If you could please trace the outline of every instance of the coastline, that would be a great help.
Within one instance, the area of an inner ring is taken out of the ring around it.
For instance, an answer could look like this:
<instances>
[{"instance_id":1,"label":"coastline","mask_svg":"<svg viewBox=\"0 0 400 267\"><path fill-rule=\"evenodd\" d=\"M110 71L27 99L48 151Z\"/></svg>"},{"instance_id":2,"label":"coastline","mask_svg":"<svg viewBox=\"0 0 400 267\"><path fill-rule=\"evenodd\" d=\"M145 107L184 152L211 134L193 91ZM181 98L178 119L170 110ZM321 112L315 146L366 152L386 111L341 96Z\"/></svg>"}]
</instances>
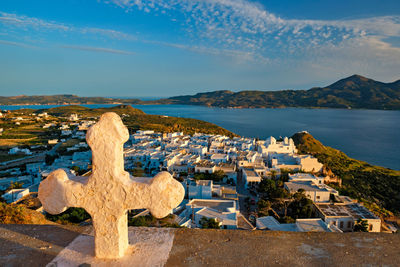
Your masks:
<instances>
[{"instance_id":1,"label":"coastline","mask_svg":"<svg viewBox=\"0 0 400 267\"><path fill-rule=\"evenodd\" d=\"M319 107L297 106L288 106L266 107L245 107L241 106L233 107L218 106L208 105L188 104L182 103L172 103L168 104L162 103L144 103L147 102L152 102L150 101L144 101L141 103L124 103L120 102L106 103L95 103L91 102L83 103L52 103L40 104L36 103L20 104L22 103L16 104L0 104L0 109L4 106L58 106L81 105L126 105L145 106L149 106L153 105L158 106L174 106L178 105L189 106L212 108L229 109L247 110L256 109L299 109L322 110L360 110L383 111L400 111L400 109L383 109L361 108L354 108L332 107Z\"/></svg>"}]
</instances>

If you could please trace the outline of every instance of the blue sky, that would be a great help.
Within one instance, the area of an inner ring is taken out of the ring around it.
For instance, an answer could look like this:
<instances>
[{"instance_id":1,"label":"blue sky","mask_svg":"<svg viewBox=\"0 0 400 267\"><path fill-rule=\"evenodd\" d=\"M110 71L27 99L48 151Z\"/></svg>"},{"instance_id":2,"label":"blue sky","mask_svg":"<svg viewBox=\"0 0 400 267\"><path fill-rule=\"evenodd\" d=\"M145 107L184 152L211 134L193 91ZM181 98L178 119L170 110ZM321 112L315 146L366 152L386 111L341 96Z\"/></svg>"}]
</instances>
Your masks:
<instances>
[{"instance_id":1,"label":"blue sky","mask_svg":"<svg viewBox=\"0 0 400 267\"><path fill-rule=\"evenodd\" d=\"M0 95L75 94L83 96L170 96L217 90L261 90L306 89L315 86L324 86L344 77L357 73L380 81L389 82L400 79L400 0L337 0L333 1L267 0L262 1L244 0L71 0L60 1L2 0L0 4Z\"/></svg>"}]
</instances>

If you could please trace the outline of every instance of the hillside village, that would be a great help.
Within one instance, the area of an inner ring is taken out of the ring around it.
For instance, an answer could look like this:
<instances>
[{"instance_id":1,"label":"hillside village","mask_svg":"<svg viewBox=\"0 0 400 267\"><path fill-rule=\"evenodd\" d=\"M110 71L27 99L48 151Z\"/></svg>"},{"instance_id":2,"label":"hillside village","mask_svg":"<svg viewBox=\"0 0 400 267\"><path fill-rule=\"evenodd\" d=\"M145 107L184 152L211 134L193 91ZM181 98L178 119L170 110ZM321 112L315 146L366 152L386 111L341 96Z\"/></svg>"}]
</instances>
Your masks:
<instances>
[{"instance_id":1,"label":"hillside village","mask_svg":"<svg viewBox=\"0 0 400 267\"><path fill-rule=\"evenodd\" d=\"M175 227L238 229L252 229L306 232L310 231L337 232L367 231L374 232L393 232L397 230L393 225L387 224L362 205L349 197L340 195L337 189L341 183L341 179L330 174L317 159L310 155L299 155L292 139L286 137L277 139L273 137L262 140L249 138L197 133L190 135L180 132L162 133L151 130L138 130L130 135L130 139L124 146L125 169L134 176L152 177L159 172L167 171L183 184L186 191L185 200L175 209L169 219ZM19 155L19 158L2 163L0 174L0 189L4 193L0 196L8 203L25 203L36 198L39 183L53 171L62 168L72 175L88 175L91 170L91 152L85 140L87 129L96 122L97 117L83 118L76 114L71 114L66 117L59 118L43 113L7 118L14 123L23 123L28 120L33 120L45 131L52 131L46 143L39 145L26 145L13 147L8 150L8 155ZM131 214L131 221L138 221L140 216L149 217L147 210L139 210ZM34 202L32 209L42 211L40 203ZM130 117L127 113L120 117Z\"/></svg>"}]
</instances>

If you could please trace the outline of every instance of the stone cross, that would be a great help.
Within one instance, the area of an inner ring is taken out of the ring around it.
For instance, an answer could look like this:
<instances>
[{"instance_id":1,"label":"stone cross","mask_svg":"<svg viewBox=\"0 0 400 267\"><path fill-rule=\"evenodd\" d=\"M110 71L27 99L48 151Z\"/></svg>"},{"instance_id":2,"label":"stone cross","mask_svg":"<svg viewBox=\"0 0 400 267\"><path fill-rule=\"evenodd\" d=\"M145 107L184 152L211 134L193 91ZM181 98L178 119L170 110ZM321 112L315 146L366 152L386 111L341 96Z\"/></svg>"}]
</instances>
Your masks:
<instances>
[{"instance_id":1,"label":"stone cross","mask_svg":"<svg viewBox=\"0 0 400 267\"><path fill-rule=\"evenodd\" d=\"M95 242L95 255L99 258L119 258L123 256L128 246L127 210L147 208L156 218L166 217L184 198L184 187L167 172L160 172L153 179L132 177L124 169L123 145L129 138L129 133L118 114L110 112L102 115L99 121L88 130L86 137L87 142L92 150L92 174L88 177L68 176L64 170L60 169L52 172L39 186L39 198L45 210L51 214L57 214L63 212L69 207L83 207L91 216L94 228Z\"/></svg>"}]
</instances>

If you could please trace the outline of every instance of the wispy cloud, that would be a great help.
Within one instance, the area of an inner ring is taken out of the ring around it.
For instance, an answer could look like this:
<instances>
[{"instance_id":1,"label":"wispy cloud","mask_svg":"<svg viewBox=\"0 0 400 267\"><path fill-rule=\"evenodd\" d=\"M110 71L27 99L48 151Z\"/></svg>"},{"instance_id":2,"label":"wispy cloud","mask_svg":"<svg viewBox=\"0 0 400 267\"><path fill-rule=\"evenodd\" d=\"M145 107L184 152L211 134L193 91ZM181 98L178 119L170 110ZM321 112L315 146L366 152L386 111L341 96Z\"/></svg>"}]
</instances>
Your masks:
<instances>
[{"instance_id":1,"label":"wispy cloud","mask_svg":"<svg viewBox=\"0 0 400 267\"><path fill-rule=\"evenodd\" d=\"M63 24L51 21L46 21L41 19L29 17L27 16L14 14L10 13L0 12L0 22L7 25L14 26L27 29L33 28L37 30L42 30L46 29L49 30L70 31L71 27Z\"/></svg>"},{"instance_id":2,"label":"wispy cloud","mask_svg":"<svg viewBox=\"0 0 400 267\"><path fill-rule=\"evenodd\" d=\"M74 49L78 50L94 52L109 53L115 54L130 55L134 54L133 52L129 51L113 49L100 47L81 46L67 45L62 45L61 48Z\"/></svg>"},{"instance_id":3,"label":"wispy cloud","mask_svg":"<svg viewBox=\"0 0 400 267\"><path fill-rule=\"evenodd\" d=\"M107 29L88 27L78 27L73 25L69 25L54 21L47 21L42 19L30 17L24 15L20 15L11 13L0 12L0 23L1 23L7 26L25 30L46 31L56 31L64 33L68 32L71 33L76 33L84 35L88 35L101 36L112 39L117 40L128 40L133 41L137 39L136 37L130 34L115 30L111 29Z\"/></svg>"},{"instance_id":4,"label":"wispy cloud","mask_svg":"<svg viewBox=\"0 0 400 267\"><path fill-rule=\"evenodd\" d=\"M388 37L400 37L400 16L392 16L376 17L365 19L341 20L310 20L284 19L270 12L262 5L253 1L241 0L101 0L106 3L117 5L128 12L137 9L147 13L152 12L156 15L167 16L168 21L173 21L187 37L184 44L170 43L153 36L154 40L146 40L135 35L111 29L81 27L14 14L0 12L0 23L13 27L46 31L56 31L73 34L87 35L96 38L101 37L113 40L117 40L150 43L191 51L197 53L233 57L243 60L271 63L280 58L295 58L299 56L310 55L313 59L317 53L337 53L348 54L346 50L353 51L354 47L359 47L373 54L368 57L379 57L386 58L387 53L398 54L398 50L387 41Z\"/></svg>"},{"instance_id":5,"label":"wispy cloud","mask_svg":"<svg viewBox=\"0 0 400 267\"><path fill-rule=\"evenodd\" d=\"M159 1L151 0L108 0L104 2L114 4L128 11L134 9L147 10L172 16L178 12L183 16L173 18L176 21L183 17L185 21L181 20L187 33L197 44L202 41L209 46L216 48L221 48L229 50L240 50L272 57L277 53L297 53L301 51L323 47L339 47L347 43L349 39L361 40L369 43L369 38L382 40L386 37L393 36L400 36L400 16L389 16L350 20L307 20L283 19L265 9L265 7L253 1L241 0L163 0Z\"/></svg>"},{"instance_id":6,"label":"wispy cloud","mask_svg":"<svg viewBox=\"0 0 400 267\"><path fill-rule=\"evenodd\" d=\"M234 58L247 61L255 61L265 63L269 61L269 59L264 57L260 55L255 54L254 52L246 51L239 50L225 49L210 47L199 45L188 45L176 43L161 42L155 41L147 41L145 42L164 46L171 47L183 50L185 50L200 54L205 54L219 56L225 56Z\"/></svg>"},{"instance_id":7,"label":"wispy cloud","mask_svg":"<svg viewBox=\"0 0 400 267\"><path fill-rule=\"evenodd\" d=\"M19 42L16 42L4 40L0 40L0 44L4 45L15 46L27 48L36 48L36 47L31 45Z\"/></svg>"}]
</instances>

